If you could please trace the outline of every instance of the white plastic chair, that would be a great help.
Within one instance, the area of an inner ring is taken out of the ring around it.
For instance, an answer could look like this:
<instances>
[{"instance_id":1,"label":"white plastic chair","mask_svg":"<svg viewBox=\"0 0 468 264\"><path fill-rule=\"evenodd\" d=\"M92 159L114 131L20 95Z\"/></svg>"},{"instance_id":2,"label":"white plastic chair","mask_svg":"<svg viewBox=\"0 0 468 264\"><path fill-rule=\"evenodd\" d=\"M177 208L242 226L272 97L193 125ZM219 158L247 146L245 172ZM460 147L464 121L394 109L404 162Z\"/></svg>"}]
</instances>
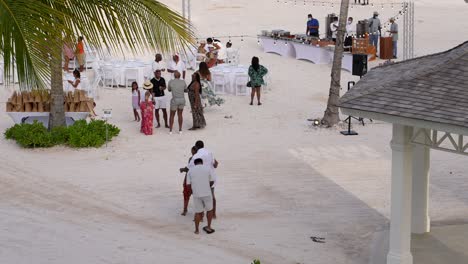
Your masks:
<instances>
[{"instance_id":1,"label":"white plastic chair","mask_svg":"<svg viewBox=\"0 0 468 264\"><path fill-rule=\"evenodd\" d=\"M265 84L264 83L265 90L272 90L271 87L271 78L269 73L268 73L264 76L264 80Z\"/></svg>"},{"instance_id":2,"label":"white plastic chair","mask_svg":"<svg viewBox=\"0 0 468 264\"><path fill-rule=\"evenodd\" d=\"M246 86L248 81L249 81L249 77L247 74L243 73L236 73L234 81L234 91L236 96L245 96L249 94L249 87Z\"/></svg>"},{"instance_id":3,"label":"white plastic chair","mask_svg":"<svg viewBox=\"0 0 468 264\"><path fill-rule=\"evenodd\" d=\"M131 83L135 81L136 83L138 80L138 76L139 70L136 68L126 68L124 72L125 76L125 84L124 82L125 88L130 86L131 88Z\"/></svg>"},{"instance_id":4,"label":"white plastic chair","mask_svg":"<svg viewBox=\"0 0 468 264\"><path fill-rule=\"evenodd\" d=\"M115 80L114 70L112 66L107 66L107 65L103 67L102 74L103 86L106 88L114 88ZM110 81L110 85L108 85L109 83Z\"/></svg>"},{"instance_id":5,"label":"white plastic chair","mask_svg":"<svg viewBox=\"0 0 468 264\"><path fill-rule=\"evenodd\" d=\"M216 94L221 94L221 95L226 93L226 79L224 74L220 73L214 73L212 76L212 82L215 95Z\"/></svg>"}]
</instances>

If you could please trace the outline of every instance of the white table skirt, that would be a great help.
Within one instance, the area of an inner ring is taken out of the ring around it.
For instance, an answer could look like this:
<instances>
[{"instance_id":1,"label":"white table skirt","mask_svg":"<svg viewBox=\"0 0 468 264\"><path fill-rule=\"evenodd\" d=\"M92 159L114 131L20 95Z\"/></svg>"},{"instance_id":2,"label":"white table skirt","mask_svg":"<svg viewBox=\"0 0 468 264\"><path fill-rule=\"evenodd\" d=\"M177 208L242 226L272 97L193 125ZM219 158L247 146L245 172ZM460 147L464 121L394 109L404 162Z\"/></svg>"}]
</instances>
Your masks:
<instances>
[{"instance_id":1,"label":"white table skirt","mask_svg":"<svg viewBox=\"0 0 468 264\"><path fill-rule=\"evenodd\" d=\"M342 65L342 69L347 70L347 71L352 73L353 63L353 54L349 53L344 53L343 56Z\"/></svg>"},{"instance_id":2,"label":"white table skirt","mask_svg":"<svg viewBox=\"0 0 468 264\"><path fill-rule=\"evenodd\" d=\"M225 93L234 95L236 94L235 87L235 83L236 75L242 74L247 76L248 79L248 66L238 65L237 66L225 64L221 64L217 66L210 69L213 79L215 74L216 75L223 75L226 82L226 86Z\"/></svg>"},{"instance_id":3,"label":"white table skirt","mask_svg":"<svg viewBox=\"0 0 468 264\"><path fill-rule=\"evenodd\" d=\"M316 64L328 64L332 62L333 56L333 51L331 51L322 47L318 47L311 45L299 43L292 43L296 51L296 59L301 59L310 61Z\"/></svg>"},{"instance_id":4,"label":"white table skirt","mask_svg":"<svg viewBox=\"0 0 468 264\"><path fill-rule=\"evenodd\" d=\"M270 53L274 53L287 57L296 57L296 53L294 47L291 42L283 40L276 40L272 38L268 37L260 37L260 39L264 52Z\"/></svg>"},{"instance_id":5,"label":"white table skirt","mask_svg":"<svg viewBox=\"0 0 468 264\"><path fill-rule=\"evenodd\" d=\"M293 57L300 60L307 60L312 62L316 64L329 64L333 62L334 51L323 47L319 47L308 44L305 44L289 41L286 46L284 40L276 40L272 38L268 37L261 36L260 39L264 52L271 53L275 53L284 56L289 57ZM347 71L352 72L353 58L353 54L346 52L343 54L342 69Z\"/></svg>"},{"instance_id":6,"label":"white table skirt","mask_svg":"<svg viewBox=\"0 0 468 264\"><path fill-rule=\"evenodd\" d=\"M19 124L26 123L31 124L35 121L42 123L46 127L48 127L49 119L49 112L6 112L12 119L15 124ZM73 124L77 120L82 120L87 118L90 112L65 112L66 121L66 125L69 126Z\"/></svg>"}]
</instances>

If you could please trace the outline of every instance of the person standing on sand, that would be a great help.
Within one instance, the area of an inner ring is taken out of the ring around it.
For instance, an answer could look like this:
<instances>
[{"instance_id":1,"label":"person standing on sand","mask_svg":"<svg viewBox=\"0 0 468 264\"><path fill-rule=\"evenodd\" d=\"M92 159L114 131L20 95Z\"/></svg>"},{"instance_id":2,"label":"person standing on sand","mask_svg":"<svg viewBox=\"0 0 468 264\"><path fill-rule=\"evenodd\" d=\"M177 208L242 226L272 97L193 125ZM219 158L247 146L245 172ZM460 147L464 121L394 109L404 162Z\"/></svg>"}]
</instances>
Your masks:
<instances>
[{"instance_id":1,"label":"person standing on sand","mask_svg":"<svg viewBox=\"0 0 468 264\"><path fill-rule=\"evenodd\" d=\"M161 71L162 70L158 69L154 72L154 78L151 79L151 83L153 84L153 94L155 101L155 116L157 124L156 128L160 128L160 119L159 110L161 109L162 111L164 123L166 128L169 128L167 114L167 109L166 111L167 106L166 99L164 91L166 88L166 83L165 79L161 76Z\"/></svg>"},{"instance_id":2,"label":"person standing on sand","mask_svg":"<svg viewBox=\"0 0 468 264\"><path fill-rule=\"evenodd\" d=\"M138 111L139 107L140 109L141 96L140 91L138 87L138 83L134 81L133 83L132 81L132 106L135 119L135 121L139 122L140 121L140 117Z\"/></svg>"},{"instance_id":3,"label":"person standing on sand","mask_svg":"<svg viewBox=\"0 0 468 264\"><path fill-rule=\"evenodd\" d=\"M145 134L146 135L152 135L153 133L153 115L154 105L152 99L152 94L150 91L153 87L153 86L150 81L146 80L142 87L146 90L145 95L145 101L140 103L141 113L141 132Z\"/></svg>"},{"instance_id":4,"label":"person standing on sand","mask_svg":"<svg viewBox=\"0 0 468 264\"><path fill-rule=\"evenodd\" d=\"M262 105L261 101L260 103L260 98L261 86L265 84L263 77L268 73L268 70L263 66L259 64L259 58L257 57L253 57L252 60L250 68L249 66L248 74L250 78L250 84L252 92L251 93L251 100L250 105L253 105L253 102L256 92L257 96L258 105Z\"/></svg>"},{"instance_id":5,"label":"person standing on sand","mask_svg":"<svg viewBox=\"0 0 468 264\"><path fill-rule=\"evenodd\" d=\"M207 166L203 166L203 160L199 158L194 160L195 166L190 169L187 175L186 182L188 187L191 188L194 199L193 199L195 215L195 234L199 234L199 224L202 218L205 211L207 212L207 226L203 227L204 232L210 234L216 231L211 228L211 224L213 217L213 201L211 192L210 187L214 184L213 177L211 170Z\"/></svg>"},{"instance_id":6,"label":"person standing on sand","mask_svg":"<svg viewBox=\"0 0 468 264\"><path fill-rule=\"evenodd\" d=\"M170 118L169 123L170 129L170 133L172 133L174 122L176 112L177 112L179 129L179 134L183 133L182 132L183 116L183 110L186 103L185 98L185 94L188 90L185 81L180 79L181 75L177 70L174 74L175 79L171 80L168 85L168 91L172 92L172 98L170 104Z\"/></svg>"},{"instance_id":7,"label":"person standing on sand","mask_svg":"<svg viewBox=\"0 0 468 264\"><path fill-rule=\"evenodd\" d=\"M183 168L179 168L181 173L185 172L185 175L183 183L183 194L184 202L183 211L180 215L184 216L187 214L189 201L192 194L192 190L191 189L187 184L187 173L189 172L188 165L187 166ZM194 156L197 152L197 150L196 146L193 146L191 150L191 152L192 156L189 158L188 163L189 165Z\"/></svg>"},{"instance_id":8,"label":"person standing on sand","mask_svg":"<svg viewBox=\"0 0 468 264\"><path fill-rule=\"evenodd\" d=\"M189 169L193 168L195 165L193 161L199 158L202 159L205 167L209 168L213 176L213 180L214 184L211 187L212 196L213 200L213 217L215 220L217 216L216 213L216 206L215 189L217 178L215 171L219 164L217 160L214 157L213 153L209 150L205 148L204 143L203 141L199 140L195 143L195 147L197 148L197 152L194 156L192 160L189 164Z\"/></svg>"}]
</instances>

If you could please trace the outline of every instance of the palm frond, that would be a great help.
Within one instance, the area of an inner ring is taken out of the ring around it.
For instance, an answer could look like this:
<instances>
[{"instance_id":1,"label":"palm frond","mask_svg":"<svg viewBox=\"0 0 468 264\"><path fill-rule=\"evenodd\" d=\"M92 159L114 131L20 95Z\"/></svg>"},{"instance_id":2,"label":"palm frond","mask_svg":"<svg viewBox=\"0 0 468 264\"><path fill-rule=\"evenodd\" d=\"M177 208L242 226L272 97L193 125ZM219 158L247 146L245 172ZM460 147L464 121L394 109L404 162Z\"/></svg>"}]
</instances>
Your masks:
<instances>
[{"instance_id":1,"label":"palm frond","mask_svg":"<svg viewBox=\"0 0 468 264\"><path fill-rule=\"evenodd\" d=\"M188 45L194 42L194 35L193 30L188 21L162 3L152 0L33 0L0 0L0 54L4 55L5 75L10 74L12 63L16 63L21 88L39 87L44 89L50 80L51 56L61 56L63 43L74 41L77 35L83 35L88 43L102 53L105 48L115 54L121 54L125 51L138 52L153 51L168 52L185 50Z\"/></svg>"}]
</instances>

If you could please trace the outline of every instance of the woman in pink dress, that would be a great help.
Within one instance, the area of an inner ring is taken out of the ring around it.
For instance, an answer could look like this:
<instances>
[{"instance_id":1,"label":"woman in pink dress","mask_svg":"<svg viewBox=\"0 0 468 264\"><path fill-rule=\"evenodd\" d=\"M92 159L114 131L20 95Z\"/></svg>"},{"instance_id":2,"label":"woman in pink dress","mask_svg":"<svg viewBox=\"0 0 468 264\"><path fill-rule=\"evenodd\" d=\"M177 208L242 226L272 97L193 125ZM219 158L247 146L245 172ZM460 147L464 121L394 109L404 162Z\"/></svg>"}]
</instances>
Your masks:
<instances>
[{"instance_id":1,"label":"woman in pink dress","mask_svg":"<svg viewBox=\"0 0 468 264\"><path fill-rule=\"evenodd\" d=\"M154 105L152 99L151 100L152 95L150 91L146 91L145 96L145 101L140 103L141 113L141 132L145 134L146 135L152 135L153 133L153 121L154 113L153 115Z\"/></svg>"},{"instance_id":2,"label":"woman in pink dress","mask_svg":"<svg viewBox=\"0 0 468 264\"><path fill-rule=\"evenodd\" d=\"M64 64L63 68L65 72L70 72L69 69L68 64L69 66L69 61L75 57L73 50L71 49L69 44L65 43L63 45Z\"/></svg>"}]
</instances>

